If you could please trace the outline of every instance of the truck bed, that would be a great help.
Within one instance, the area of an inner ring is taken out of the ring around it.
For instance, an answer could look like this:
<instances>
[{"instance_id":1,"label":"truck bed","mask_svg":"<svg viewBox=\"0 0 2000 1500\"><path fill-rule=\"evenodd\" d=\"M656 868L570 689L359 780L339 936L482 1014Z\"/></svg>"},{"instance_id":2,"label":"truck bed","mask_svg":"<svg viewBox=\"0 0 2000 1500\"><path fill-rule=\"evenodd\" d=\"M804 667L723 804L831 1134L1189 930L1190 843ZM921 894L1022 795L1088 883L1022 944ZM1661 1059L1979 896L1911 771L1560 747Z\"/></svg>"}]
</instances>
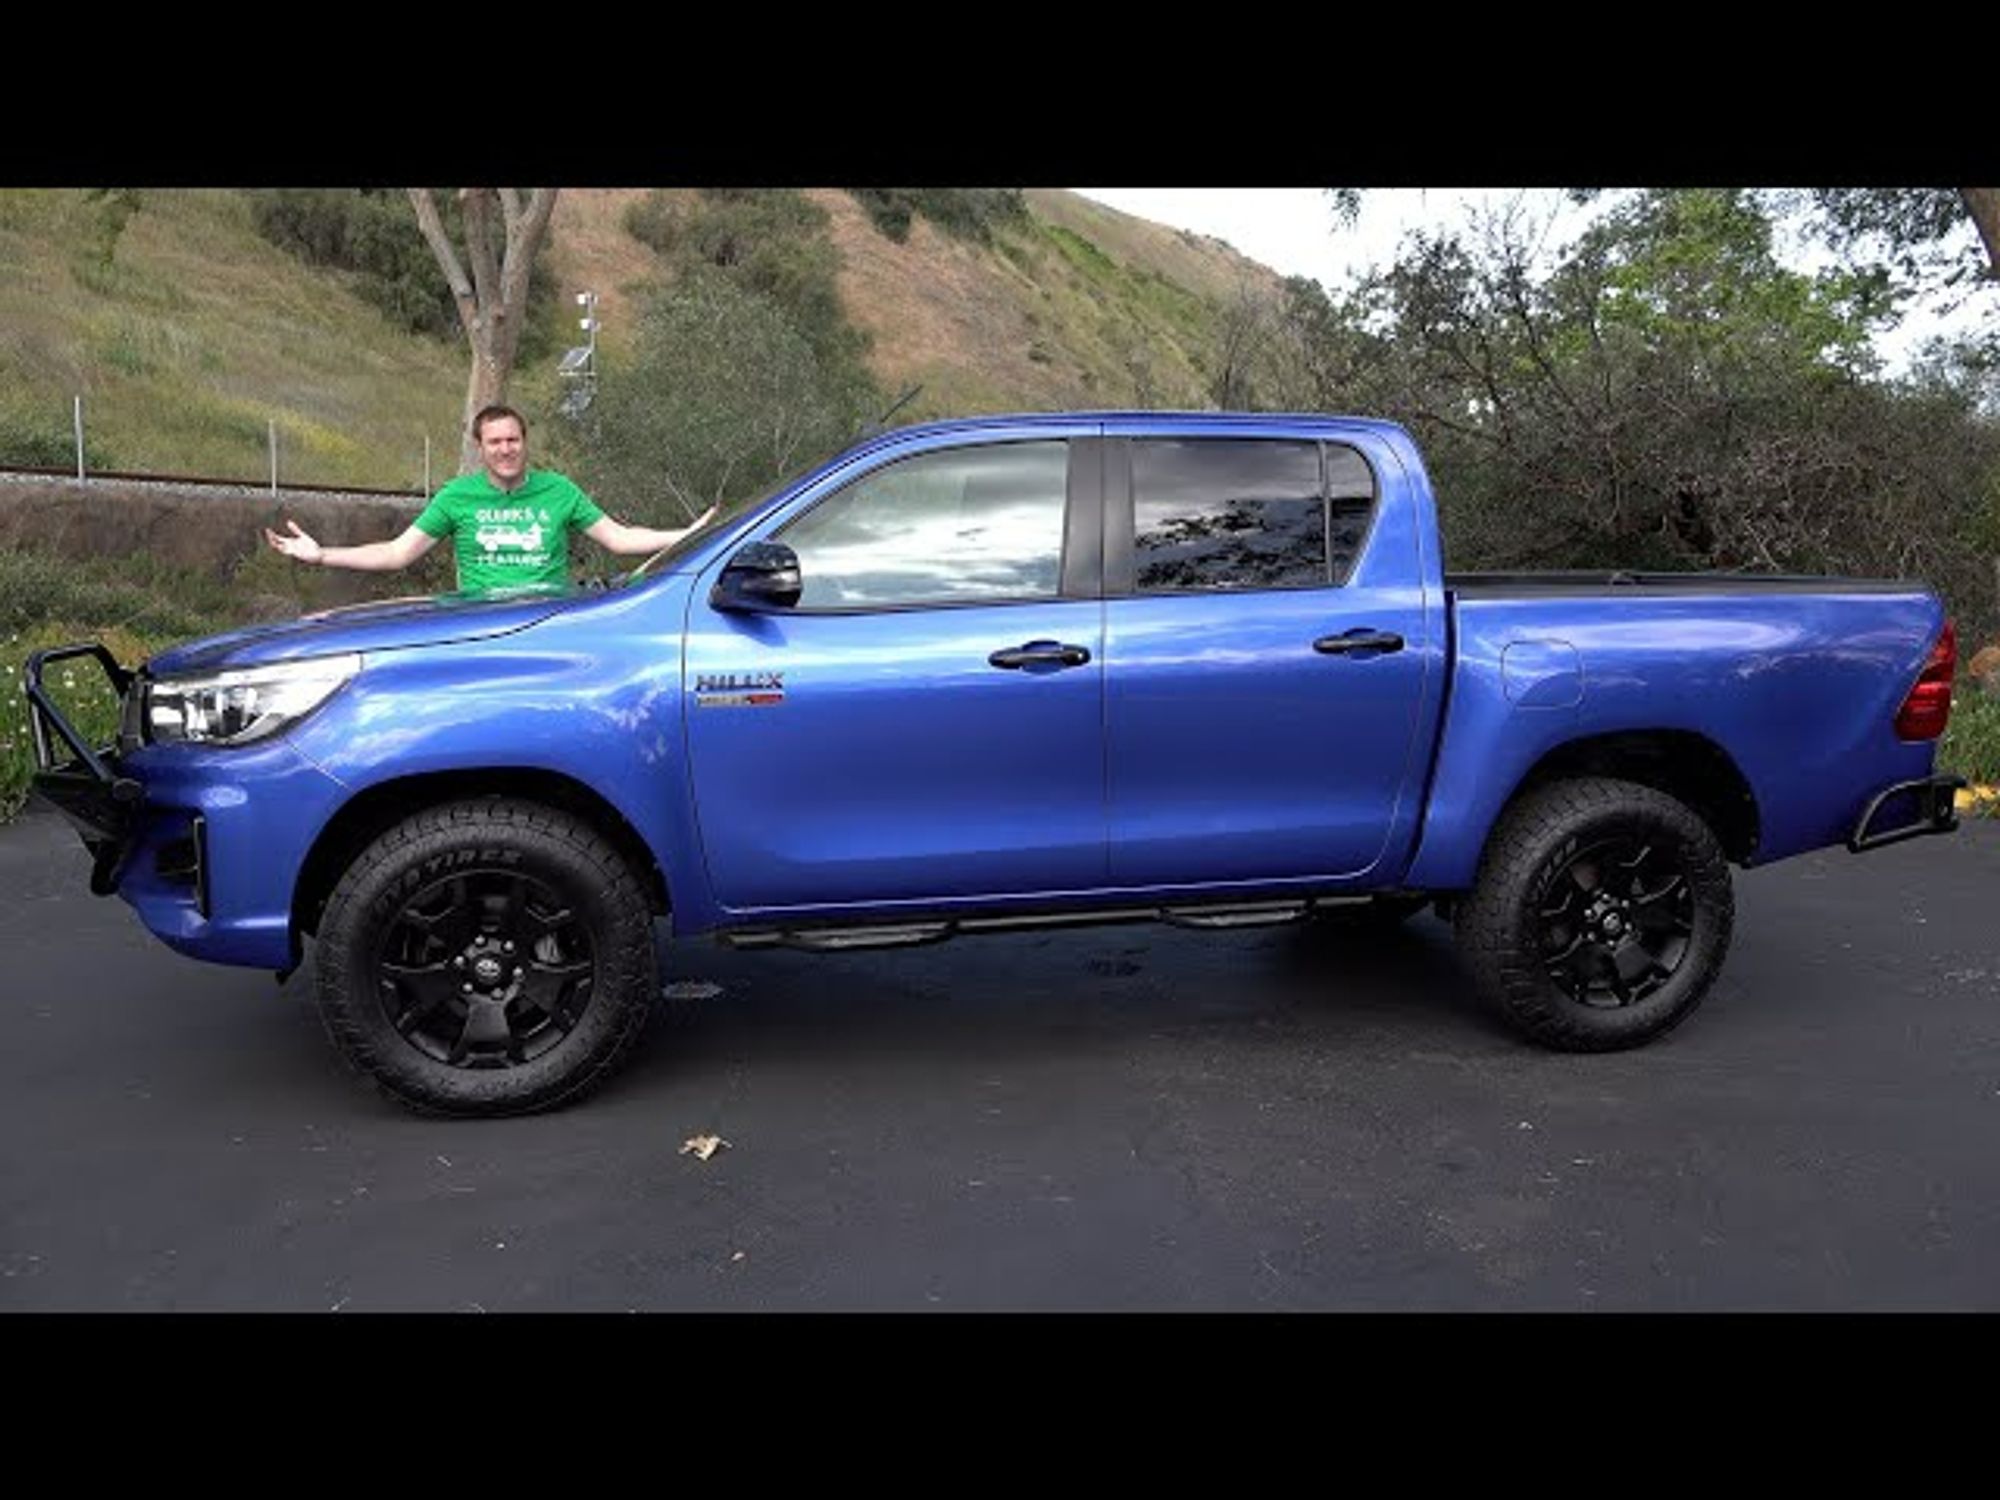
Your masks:
<instances>
[{"instance_id":1,"label":"truck bed","mask_svg":"<svg viewBox=\"0 0 2000 1500\"><path fill-rule=\"evenodd\" d=\"M1919 582L1737 573L1552 572L1447 574L1453 664L1438 754L1426 804L1426 825L1407 879L1416 887L1449 888L1471 882L1485 834L1509 796L1551 755L1578 766L1636 751L1663 757L1678 768L1699 767L1723 806L1740 810L1740 836L1731 852L1750 865L1845 841L1881 787L1930 774L1933 746L1899 739L1893 722L1944 623L1940 601Z\"/></svg>"}]
</instances>

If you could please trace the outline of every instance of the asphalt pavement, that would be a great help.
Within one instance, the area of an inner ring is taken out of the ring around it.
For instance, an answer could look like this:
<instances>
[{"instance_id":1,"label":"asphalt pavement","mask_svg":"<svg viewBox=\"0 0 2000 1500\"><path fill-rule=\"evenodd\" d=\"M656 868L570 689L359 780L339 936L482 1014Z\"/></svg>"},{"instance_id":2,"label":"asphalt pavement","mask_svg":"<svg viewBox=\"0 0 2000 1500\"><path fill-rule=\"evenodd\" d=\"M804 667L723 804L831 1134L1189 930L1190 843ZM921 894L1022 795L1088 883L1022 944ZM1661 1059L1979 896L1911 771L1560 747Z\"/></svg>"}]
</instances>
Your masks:
<instances>
[{"instance_id":1,"label":"asphalt pavement","mask_svg":"<svg viewBox=\"0 0 2000 1500\"><path fill-rule=\"evenodd\" d=\"M194 963L149 937L123 902L88 895L86 855L60 819L36 813L0 830L0 1311L1445 1311L1996 1310L2000 1294L2000 821L1855 857L1837 849L1739 874L1736 944L1717 988L1687 1025L1641 1051L1592 1058L1551 1054L1522 1043L1475 1007L1445 926L1428 915L1386 939L1294 927L1208 934L1153 925L996 936L873 954L736 953L704 942L676 950L673 979L703 995L666 1006L635 1063L587 1102L531 1119L442 1123L408 1115L347 1072L319 1027L309 980Z\"/></svg>"}]
</instances>

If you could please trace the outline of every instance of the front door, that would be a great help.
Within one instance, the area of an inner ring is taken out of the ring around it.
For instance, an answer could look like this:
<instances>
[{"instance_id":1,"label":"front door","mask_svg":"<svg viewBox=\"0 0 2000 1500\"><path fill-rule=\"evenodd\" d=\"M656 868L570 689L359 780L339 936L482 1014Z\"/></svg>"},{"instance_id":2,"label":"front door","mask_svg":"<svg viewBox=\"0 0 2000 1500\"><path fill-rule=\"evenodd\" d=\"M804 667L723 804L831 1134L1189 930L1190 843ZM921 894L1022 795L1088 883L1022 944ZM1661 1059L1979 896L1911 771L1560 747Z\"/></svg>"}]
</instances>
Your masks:
<instances>
[{"instance_id":1,"label":"front door","mask_svg":"<svg viewBox=\"0 0 2000 1500\"><path fill-rule=\"evenodd\" d=\"M691 603L685 663L688 738L705 858L716 899L733 910L822 911L895 903L963 902L1101 885L1105 877L1102 628L1094 555L1087 571L1065 552L1069 506L1085 506L1096 525L1098 444L1045 438L931 450L882 464L833 491L768 535L797 552L804 591L795 607L756 614L712 608L705 591Z\"/></svg>"}]
</instances>

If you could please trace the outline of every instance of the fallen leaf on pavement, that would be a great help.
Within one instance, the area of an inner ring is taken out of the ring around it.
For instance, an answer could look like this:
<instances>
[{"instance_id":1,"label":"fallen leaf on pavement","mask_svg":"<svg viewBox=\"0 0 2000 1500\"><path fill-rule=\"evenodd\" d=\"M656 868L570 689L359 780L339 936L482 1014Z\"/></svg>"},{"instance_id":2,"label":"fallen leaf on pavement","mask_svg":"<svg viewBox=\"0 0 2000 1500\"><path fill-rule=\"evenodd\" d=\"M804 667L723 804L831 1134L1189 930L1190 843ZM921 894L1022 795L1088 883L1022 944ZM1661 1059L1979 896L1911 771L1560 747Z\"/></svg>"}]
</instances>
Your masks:
<instances>
[{"instance_id":1,"label":"fallen leaf on pavement","mask_svg":"<svg viewBox=\"0 0 2000 1500\"><path fill-rule=\"evenodd\" d=\"M729 1142L715 1135L699 1135L686 1140L680 1149L680 1155L694 1154L699 1160L707 1161L717 1149L729 1146Z\"/></svg>"}]
</instances>

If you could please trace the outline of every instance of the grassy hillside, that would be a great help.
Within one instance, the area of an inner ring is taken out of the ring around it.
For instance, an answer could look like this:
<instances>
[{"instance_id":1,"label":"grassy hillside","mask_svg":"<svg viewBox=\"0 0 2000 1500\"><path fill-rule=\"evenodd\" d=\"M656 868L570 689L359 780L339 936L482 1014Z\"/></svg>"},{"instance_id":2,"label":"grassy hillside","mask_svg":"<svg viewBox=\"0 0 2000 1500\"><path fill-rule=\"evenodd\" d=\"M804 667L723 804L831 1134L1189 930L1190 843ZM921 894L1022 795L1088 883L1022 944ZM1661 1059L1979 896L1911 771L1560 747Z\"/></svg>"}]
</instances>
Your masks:
<instances>
[{"instance_id":1,"label":"grassy hillside","mask_svg":"<svg viewBox=\"0 0 2000 1500\"><path fill-rule=\"evenodd\" d=\"M997 228L991 248L949 236L919 218L902 244L878 234L851 197L825 190L813 195L831 215L833 239L844 257L840 288L851 318L873 337L872 369L885 388L896 394L915 383L924 389L907 410L912 419L955 413L1090 406L1205 407L1207 370L1219 309L1243 282L1276 287L1277 276L1214 241L1194 240L1061 192L1031 192L1026 224Z\"/></svg>"},{"instance_id":2,"label":"grassy hillside","mask_svg":"<svg viewBox=\"0 0 2000 1500\"><path fill-rule=\"evenodd\" d=\"M269 429L276 424L280 484L346 484L409 492L422 487L427 436L434 483L452 472L466 371L465 346L406 333L360 296L345 274L315 269L262 239L241 191L145 189L133 214L81 191L0 190L0 461L66 468L73 461L72 402L82 396L90 467L269 480ZM1030 193L1030 214L997 230L989 244L947 235L919 216L901 242L886 237L847 192L814 190L840 260L836 285L847 319L870 336L869 370L888 398L922 385L897 418L1086 405L1202 406L1216 311L1243 283L1277 278L1216 242L1178 234L1054 190ZM32 764L18 674L32 648L100 637L129 665L172 641L328 601L308 595L327 579L275 561L237 509L199 509L228 535L160 545L158 524L106 488L77 495L74 508L103 510L118 522L95 527L89 557L26 511L0 541L0 819L17 809ZM567 190L559 200L546 253L562 294L597 291L606 379L631 355L639 307L668 273L660 256L625 230L625 213L650 190ZM511 396L531 413L551 408L557 380L547 361L518 369ZM346 504L310 520L327 540L363 540L348 529L378 524ZM93 673L75 672L75 710L95 730L109 723ZM420 586L411 576L353 575L357 587L382 596Z\"/></svg>"},{"instance_id":3,"label":"grassy hillside","mask_svg":"<svg viewBox=\"0 0 2000 1500\"><path fill-rule=\"evenodd\" d=\"M232 190L148 190L107 256L103 251L102 207L77 191L0 191L0 433L15 450L27 439L63 455L72 451L72 402L83 397L86 436L94 466L267 479L270 425L276 423L280 481L414 487L422 483L426 433L447 452L455 441L466 366L460 348L403 334L331 276L315 273L257 236L243 195Z\"/></svg>"},{"instance_id":4,"label":"grassy hillside","mask_svg":"<svg viewBox=\"0 0 2000 1500\"><path fill-rule=\"evenodd\" d=\"M1275 290L1281 278L1223 244L1117 212L1065 190L1030 189L1026 223L997 228L991 246L951 236L919 216L900 243L880 232L852 196L835 188L807 193L829 216L828 234L840 255L839 289L847 316L871 338L870 369L889 397L920 384L922 393L898 414L900 420L1007 410L1044 410L1083 405L1206 406L1205 385L1219 311L1247 285ZM626 352L639 300L660 282L658 258L623 229L623 216L649 189L566 190L552 223L551 259L564 289L588 287L600 295L601 347L612 361Z\"/></svg>"},{"instance_id":5,"label":"grassy hillside","mask_svg":"<svg viewBox=\"0 0 2000 1500\"><path fill-rule=\"evenodd\" d=\"M81 395L91 466L268 479L270 426L276 425L280 481L418 488L430 439L434 481L451 465L466 368L464 347L400 331L336 273L313 269L259 237L240 191L147 189L121 228L106 202L69 190L0 190L0 452L62 466L72 461L72 400ZM1174 232L1051 189L1030 193L1031 214L984 244L949 236L919 216L903 243L886 238L845 191L815 190L840 257L839 290L849 319L871 336L870 369L888 395L923 386L899 419L983 411L1122 404L1201 407L1217 311L1245 280L1275 285L1276 277L1215 241ZM584 287L599 292L603 356L610 371L626 351L638 304L664 275L658 256L624 230L623 213L645 190L567 190L559 201L547 254L565 296ZM555 381L546 363L519 370L514 394L525 404L547 402Z\"/></svg>"}]
</instances>

